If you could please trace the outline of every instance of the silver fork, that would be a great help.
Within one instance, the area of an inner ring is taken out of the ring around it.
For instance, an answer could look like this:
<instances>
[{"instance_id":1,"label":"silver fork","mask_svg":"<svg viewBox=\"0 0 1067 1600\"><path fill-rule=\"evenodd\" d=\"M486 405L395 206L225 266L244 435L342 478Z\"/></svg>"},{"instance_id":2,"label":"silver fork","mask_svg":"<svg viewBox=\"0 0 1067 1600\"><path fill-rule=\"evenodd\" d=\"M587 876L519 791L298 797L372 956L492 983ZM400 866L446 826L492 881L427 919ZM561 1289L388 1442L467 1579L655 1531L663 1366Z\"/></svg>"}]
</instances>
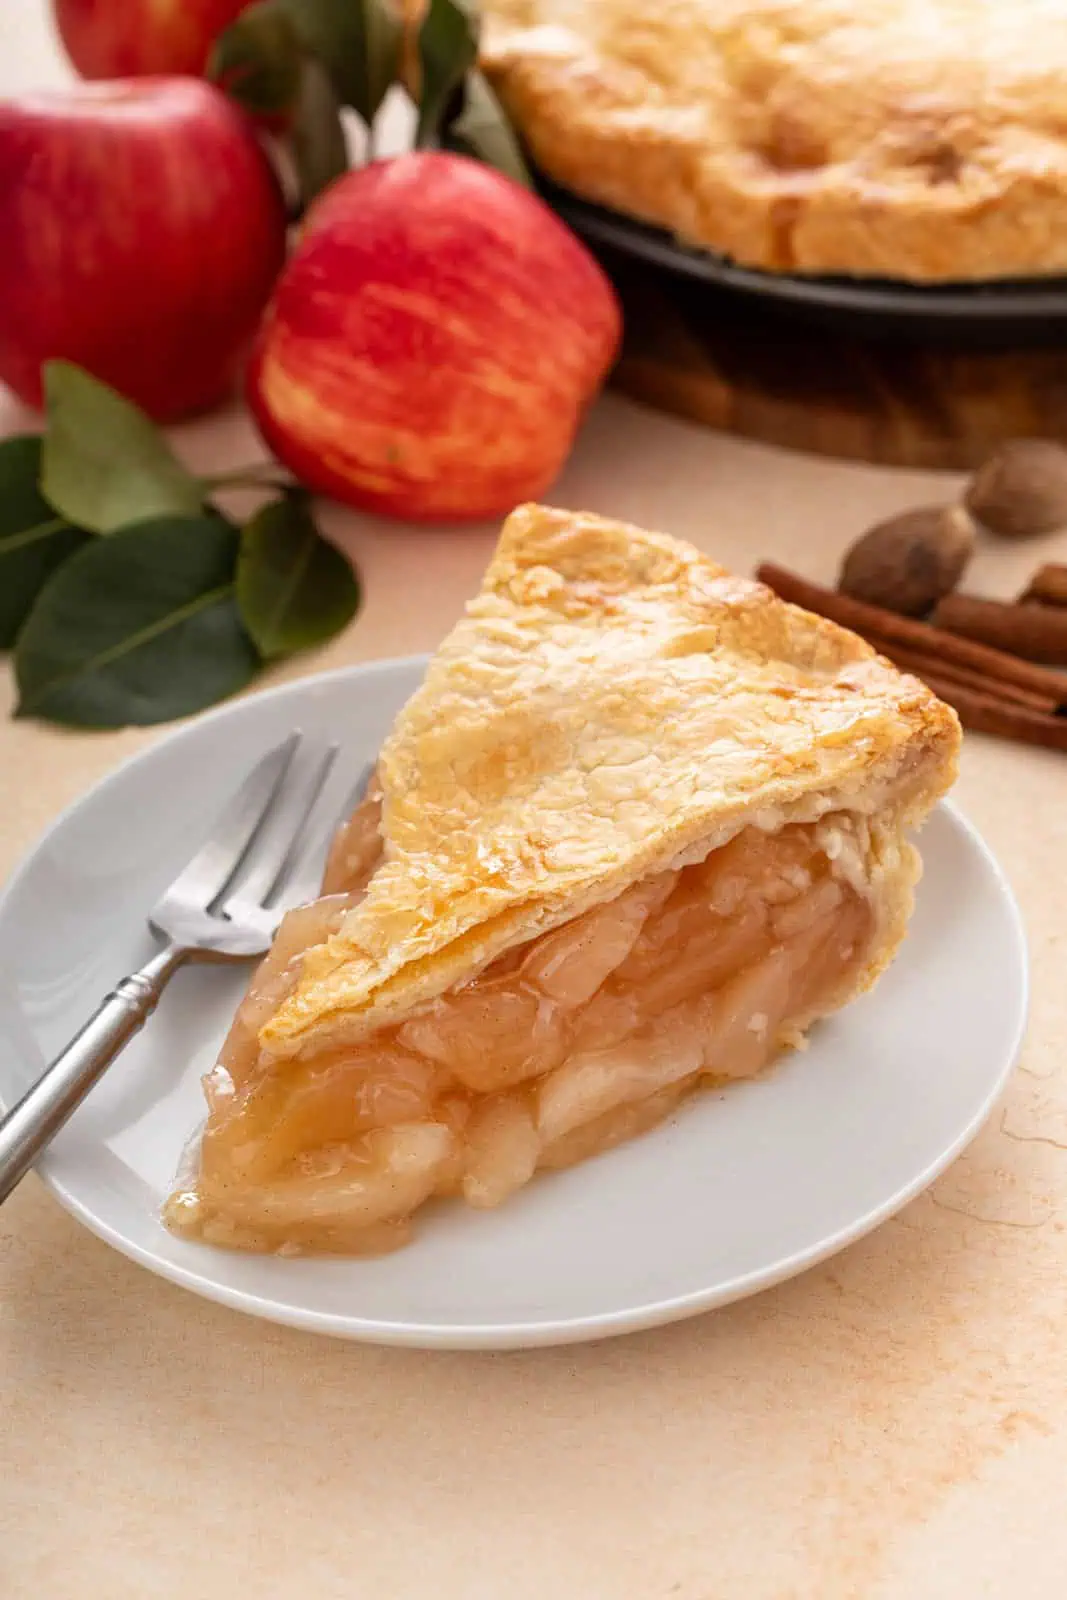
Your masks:
<instances>
[{"instance_id":1,"label":"silver fork","mask_svg":"<svg viewBox=\"0 0 1067 1600\"><path fill-rule=\"evenodd\" d=\"M315 893L322 854L304 870L301 839L337 755L338 746L316 747L296 731L256 764L228 805L210 837L165 892L147 917L150 927L165 942L137 972L122 979L89 1020L22 1099L0 1121L0 1198L2 1202L66 1122L118 1053L148 1020L173 972L190 959L238 960L266 951L285 911ZM347 804L353 808L369 776L369 767Z\"/></svg>"}]
</instances>

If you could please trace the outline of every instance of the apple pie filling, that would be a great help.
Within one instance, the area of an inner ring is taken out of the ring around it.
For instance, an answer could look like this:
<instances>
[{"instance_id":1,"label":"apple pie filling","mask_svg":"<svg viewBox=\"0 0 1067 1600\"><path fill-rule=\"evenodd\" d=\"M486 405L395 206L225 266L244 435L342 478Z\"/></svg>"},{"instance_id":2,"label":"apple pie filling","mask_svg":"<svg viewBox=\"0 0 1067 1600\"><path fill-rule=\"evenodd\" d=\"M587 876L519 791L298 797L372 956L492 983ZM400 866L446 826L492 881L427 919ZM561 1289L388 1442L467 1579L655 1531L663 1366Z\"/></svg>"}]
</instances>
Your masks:
<instances>
[{"instance_id":1,"label":"apple pie filling","mask_svg":"<svg viewBox=\"0 0 1067 1600\"><path fill-rule=\"evenodd\" d=\"M478 975L415 1010L402 1024L304 1058L276 1060L259 1047L259 1029L297 982L303 952L333 933L374 870L378 849L376 801L366 802L334 843L321 899L286 916L273 949L257 971L207 1086L209 1113L195 1168L169 1201L165 1218L174 1229L219 1244L264 1251L374 1253L404 1243L412 1213L432 1196L459 1196L475 1207L494 1207L543 1168L559 1168L604 1150L662 1120L696 1085L754 1075L814 1017L838 1003L875 937L879 897L872 885L892 873L912 874L912 852L894 836L846 813L768 833L751 826L701 861L649 877L610 901L496 959Z\"/></svg>"}]
</instances>

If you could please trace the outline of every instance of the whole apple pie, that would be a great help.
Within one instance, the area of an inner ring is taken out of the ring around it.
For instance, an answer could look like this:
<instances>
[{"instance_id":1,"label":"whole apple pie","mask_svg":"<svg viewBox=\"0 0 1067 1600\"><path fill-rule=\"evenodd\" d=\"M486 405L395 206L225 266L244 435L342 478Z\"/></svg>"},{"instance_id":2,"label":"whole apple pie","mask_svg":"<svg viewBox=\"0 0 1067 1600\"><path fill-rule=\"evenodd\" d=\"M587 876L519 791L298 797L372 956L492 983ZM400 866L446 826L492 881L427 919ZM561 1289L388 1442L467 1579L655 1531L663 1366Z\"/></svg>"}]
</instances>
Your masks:
<instances>
[{"instance_id":1,"label":"whole apple pie","mask_svg":"<svg viewBox=\"0 0 1067 1600\"><path fill-rule=\"evenodd\" d=\"M655 1125L701 1087L755 1075L814 1022L875 982L903 938L920 861L905 837L953 780L960 731L953 712L849 633L727 573L684 543L593 516L526 505L509 518L479 594L444 645L383 746L373 787L333 844L321 899L288 915L249 989L206 1087L209 1111L194 1170L182 1179L165 1212L171 1227L213 1243L265 1251L370 1252L404 1242L413 1213L433 1196L459 1196L474 1207L496 1206L541 1170L569 1166Z\"/></svg>"},{"instance_id":2,"label":"whole apple pie","mask_svg":"<svg viewBox=\"0 0 1067 1600\"><path fill-rule=\"evenodd\" d=\"M769 271L866 275L921 281L992 279L1067 271L1067 7L1058 0L484 0L483 64L544 172L583 196L671 230L681 239Z\"/></svg>"}]
</instances>

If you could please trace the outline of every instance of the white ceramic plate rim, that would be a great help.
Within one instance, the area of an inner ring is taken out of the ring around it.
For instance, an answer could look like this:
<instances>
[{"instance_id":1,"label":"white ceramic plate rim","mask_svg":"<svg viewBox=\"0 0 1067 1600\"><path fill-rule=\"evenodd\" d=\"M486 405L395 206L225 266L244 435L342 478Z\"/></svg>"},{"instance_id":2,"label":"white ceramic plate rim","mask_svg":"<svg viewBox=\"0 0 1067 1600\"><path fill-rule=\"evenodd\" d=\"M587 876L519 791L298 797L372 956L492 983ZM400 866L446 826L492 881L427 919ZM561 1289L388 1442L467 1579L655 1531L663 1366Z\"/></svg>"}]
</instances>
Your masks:
<instances>
[{"instance_id":1,"label":"white ceramic plate rim","mask_svg":"<svg viewBox=\"0 0 1067 1600\"><path fill-rule=\"evenodd\" d=\"M762 1267L715 1283L711 1287L603 1313L532 1321L462 1325L405 1321L324 1312L297 1306L239 1289L156 1254L124 1236L95 1213L64 1180L62 1159L46 1153L36 1169L42 1181L68 1213L117 1251L162 1277L222 1305L281 1324L356 1341L420 1348L491 1349L521 1348L596 1340L681 1320L763 1291L816 1265L870 1233L928 1188L972 1141L1000 1099L1019 1054L1025 1032L1029 1002L1029 969L1024 922L1006 875L984 840L952 801L941 802L999 886L1020 952L1020 988L1017 1018L1002 1065L975 1111L942 1152L884 1200L812 1246L785 1254ZM217 708L179 726L123 762L62 810L30 849L0 893L0 919L52 833L76 813L90 795L98 795L120 781L130 768L151 761L163 744L183 740L204 724L237 716L254 700L296 698L310 686L354 678L370 686L373 678L424 669L429 658L421 654L359 664L282 684Z\"/></svg>"}]
</instances>

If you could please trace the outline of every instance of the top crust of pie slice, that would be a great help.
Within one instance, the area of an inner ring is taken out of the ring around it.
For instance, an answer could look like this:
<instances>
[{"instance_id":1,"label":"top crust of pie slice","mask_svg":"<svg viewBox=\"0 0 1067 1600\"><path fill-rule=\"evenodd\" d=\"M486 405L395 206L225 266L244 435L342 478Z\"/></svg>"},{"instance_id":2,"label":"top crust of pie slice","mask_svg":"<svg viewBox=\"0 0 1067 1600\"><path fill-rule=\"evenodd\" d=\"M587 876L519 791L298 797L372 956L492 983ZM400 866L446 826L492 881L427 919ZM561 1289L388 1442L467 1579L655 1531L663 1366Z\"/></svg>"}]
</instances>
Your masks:
<instances>
[{"instance_id":1,"label":"top crust of pie slice","mask_svg":"<svg viewBox=\"0 0 1067 1600\"><path fill-rule=\"evenodd\" d=\"M1067 139L1063 86L1067 69L1067 8L1057 0L485 0L482 63L544 172L583 196L667 228L684 240L769 271L871 275L918 281L975 280L1057 273L1067 269Z\"/></svg>"},{"instance_id":2,"label":"top crust of pie slice","mask_svg":"<svg viewBox=\"0 0 1067 1600\"><path fill-rule=\"evenodd\" d=\"M954 714L915 679L902 675L853 634L781 601L763 586L734 577L682 542L598 517L529 505L509 517L479 594L431 663L423 684L404 708L381 752L383 859L364 896L328 942L309 951L296 989L261 1030L261 1042L273 1055L303 1054L393 1023L500 954L614 896L649 873L702 857L750 823L768 830L842 809L901 821L920 818L953 780L960 731ZM872 949L866 980L885 963Z\"/></svg>"}]
</instances>

